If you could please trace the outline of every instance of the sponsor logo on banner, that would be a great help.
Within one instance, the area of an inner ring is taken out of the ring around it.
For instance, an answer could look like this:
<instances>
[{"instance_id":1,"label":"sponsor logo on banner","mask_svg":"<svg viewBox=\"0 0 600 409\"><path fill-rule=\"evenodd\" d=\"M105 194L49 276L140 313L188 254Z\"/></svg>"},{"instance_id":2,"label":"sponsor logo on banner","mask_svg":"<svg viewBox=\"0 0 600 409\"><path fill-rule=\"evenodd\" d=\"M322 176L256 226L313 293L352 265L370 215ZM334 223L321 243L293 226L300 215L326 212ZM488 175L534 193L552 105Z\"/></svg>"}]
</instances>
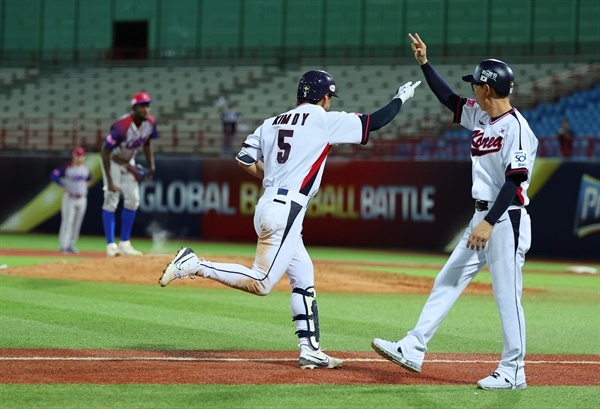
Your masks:
<instances>
[{"instance_id":1,"label":"sponsor logo on banner","mask_svg":"<svg viewBox=\"0 0 600 409\"><path fill-rule=\"evenodd\" d=\"M230 197L229 184L213 182L205 183L177 180L173 180L164 184L162 181L155 181L150 184L140 184L140 210L147 212L182 214L203 214L213 211L218 214L225 215L231 215L236 214L236 209L229 206Z\"/></svg>"},{"instance_id":2,"label":"sponsor logo on banner","mask_svg":"<svg viewBox=\"0 0 600 409\"><path fill-rule=\"evenodd\" d=\"M310 200L306 214L306 218L314 218L331 217L335 219L382 220L397 220L415 222L431 223L435 221L434 209L436 188L430 185L422 186L389 185L381 186L365 185L361 186L324 184L320 189L316 196ZM252 215L254 211L254 206L262 193L260 186L252 182L245 182L240 185L240 215Z\"/></svg>"},{"instance_id":3,"label":"sponsor logo on banner","mask_svg":"<svg viewBox=\"0 0 600 409\"><path fill-rule=\"evenodd\" d=\"M600 180L592 177L589 175L585 174L582 176L578 199L574 227L574 232L577 236L582 237L589 234L600 232Z\"/></svg>"}]
</instances>

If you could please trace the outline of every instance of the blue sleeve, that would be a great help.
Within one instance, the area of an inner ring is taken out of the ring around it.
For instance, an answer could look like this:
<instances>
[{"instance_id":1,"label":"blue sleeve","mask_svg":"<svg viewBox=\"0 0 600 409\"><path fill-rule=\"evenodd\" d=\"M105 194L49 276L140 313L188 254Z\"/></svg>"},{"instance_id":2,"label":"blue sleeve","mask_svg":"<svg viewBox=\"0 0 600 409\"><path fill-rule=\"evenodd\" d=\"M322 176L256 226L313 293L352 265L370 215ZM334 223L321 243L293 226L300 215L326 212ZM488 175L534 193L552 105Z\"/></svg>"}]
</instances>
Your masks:
<instances>
[{"instance_id":1,"label":"blue sleeve","mask_svg":"<svg viewBox=\"0 0 600 409\"><path fill-rule=\"evenodd\" d=\"M439 101L454 113L456 114L457 110L463 107L459 104L463 104L467 101L455 93L451 88L435 70L431 64L428 62L425 64L420 66L423 72L428 85Z\"/></svg>"},{"instance_id":2,"label":"blue sleeve","mask_svg":"<svg viewBox=\"0 0 600 409\"><path fill-rule=\"evenodd\" d=\"M50 177L51 180L60 186L63 186L62 182L60 180L61 177L64 176L64 165L63 167L55 169L51 172Z\"/></svg>"},{"instance_id":3,"label":"blue sleeve","mask_svg":"<svg viewBox=\"0 0 600 409\"><path fill-rule=\"evenodd\" d=\"M523 180L522 175L512 175L507 177L504 184L495 200L494 204L485 217L483 219L492 225L494 225L506 210L512 203L515 196Z\"/></svg>"},{"instance_id":4,"label":"blue sleeve","mask_svg":"<svg viewBox=\"0 0 600 409\"><path fill-rule=\"evenodd\" d=\"M363 129L363 135L369 135L370 131L375 131L383 127L393 120L400 110L403 101L399 98L394 98L387 105L370 115L364 115L360 116Z\"/></svg>"},{"instance_id":5,"label":"blue sleeve","mask_svg":"<svg viewBox=\"0 0 600 409\"><path fill-rule=\"evenodd\" d=\"M158 137L158 133L157 129L156 124L154 124L152 134L151 132L150 139L157 139Z\"/></svg>"}]
</instances>

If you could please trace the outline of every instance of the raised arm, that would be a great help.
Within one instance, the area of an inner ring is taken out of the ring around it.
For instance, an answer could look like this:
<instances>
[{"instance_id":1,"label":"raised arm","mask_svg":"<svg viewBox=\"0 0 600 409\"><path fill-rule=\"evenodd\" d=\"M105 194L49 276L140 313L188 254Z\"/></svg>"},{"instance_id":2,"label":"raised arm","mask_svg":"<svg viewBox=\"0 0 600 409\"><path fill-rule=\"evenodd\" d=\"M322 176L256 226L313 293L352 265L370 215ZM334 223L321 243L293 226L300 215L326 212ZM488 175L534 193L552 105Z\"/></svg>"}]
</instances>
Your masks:
<instances>
[{"instance_id":1,"label":"raised arm","mask_svg":"<svg viewBox=\"0 0 600 409\"><path fill-rule=\"evenodd\" d=\"M411 80L400 87L390 103L370 115L362 116L360 118L363 125L363 134L380 129L392 121L399 111L404 102L414 96L415 89L421 84L421 80L413 84Z\"/></svg>"},{"instance_id":2,"label":"raised arm","mask_svg":"<svg viewBox=\"0 0 600 409\"><path fill-rule=\"evenodd\" d=\"M416 59L422 70L428 85L439 101L454 113L456 113L461 102L461 97L455 93L439 74L435 70L432 65L428 62L426 51L426 45L416 32L414 36L409 33L408 35L412 42L411 47L414 53Z\"/></svg>"}]
</instances>

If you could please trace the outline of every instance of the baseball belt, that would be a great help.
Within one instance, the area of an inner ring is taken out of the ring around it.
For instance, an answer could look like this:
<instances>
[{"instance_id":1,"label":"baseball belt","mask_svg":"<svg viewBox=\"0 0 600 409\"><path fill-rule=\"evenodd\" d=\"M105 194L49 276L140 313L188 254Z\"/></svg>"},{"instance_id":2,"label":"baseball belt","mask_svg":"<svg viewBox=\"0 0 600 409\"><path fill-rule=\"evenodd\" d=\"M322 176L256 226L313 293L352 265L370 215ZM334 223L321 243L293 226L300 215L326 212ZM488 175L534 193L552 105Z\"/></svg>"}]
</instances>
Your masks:
<instances>
[{"instance_id":1,"label":"baseball belt","mask_svg":"<svg viewBox=\"0 0 600 409\"><path fill-rule=\"evenodd\" d=\"M475 209L478 211L484 211L488 210L488 203L487 201L479 200L475 200Z\"/></svg>"}]
</instances>

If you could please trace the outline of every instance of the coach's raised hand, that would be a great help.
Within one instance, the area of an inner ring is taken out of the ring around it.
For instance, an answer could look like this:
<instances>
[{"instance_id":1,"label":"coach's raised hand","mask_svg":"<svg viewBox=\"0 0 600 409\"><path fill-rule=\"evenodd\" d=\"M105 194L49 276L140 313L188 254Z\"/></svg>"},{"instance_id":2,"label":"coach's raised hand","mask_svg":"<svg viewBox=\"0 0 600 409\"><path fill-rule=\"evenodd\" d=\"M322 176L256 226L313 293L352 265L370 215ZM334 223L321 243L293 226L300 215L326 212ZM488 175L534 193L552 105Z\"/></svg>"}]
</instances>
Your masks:
<instances>
[{"instance_id":1,"label":"coach's raised hand","mask_svg":"<svg viewBox=\"0 0 600 409\"><path fill-rule=\"evenodd\" d=\"M421 66L427 63L426 46L417 33L413 36L410 32L408 35L412 42L411 46L414 53L416 59Z\"/></svg>"}]
</instances>

